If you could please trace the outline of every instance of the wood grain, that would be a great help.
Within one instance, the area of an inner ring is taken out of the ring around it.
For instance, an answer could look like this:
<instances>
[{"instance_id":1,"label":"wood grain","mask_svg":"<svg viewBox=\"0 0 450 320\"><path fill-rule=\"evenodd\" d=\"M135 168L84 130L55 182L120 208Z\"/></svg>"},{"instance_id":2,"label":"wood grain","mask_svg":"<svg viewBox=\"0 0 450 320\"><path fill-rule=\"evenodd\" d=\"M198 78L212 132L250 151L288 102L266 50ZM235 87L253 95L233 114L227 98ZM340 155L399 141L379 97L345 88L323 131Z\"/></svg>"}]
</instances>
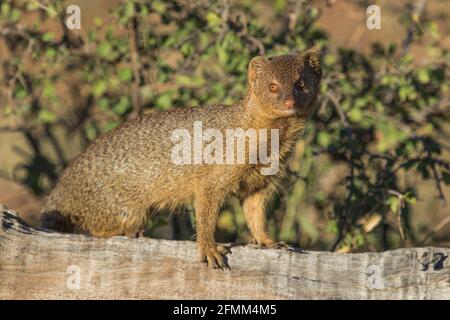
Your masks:
<instances>
[{"instance_id":1,"label":"wood grain","mask_svg":"<svg viewBox=\"0 0 450 320\"><path fill-rule=\"evenodd\" d=\"M450 269L448 256L450 252L449 248L408 248L379 253L344 254L326 252L299 252L287 250L257 249L246 246L232 247L232 254L227 257L231 271L212 270L198 263L195 242L159 240L144 238L135 239L120 237L101 239L87 236L55 233L31 228L22 221L15 212L0 207L0 299L313 299L450 299Z\"/></svg>"}]
</instances>

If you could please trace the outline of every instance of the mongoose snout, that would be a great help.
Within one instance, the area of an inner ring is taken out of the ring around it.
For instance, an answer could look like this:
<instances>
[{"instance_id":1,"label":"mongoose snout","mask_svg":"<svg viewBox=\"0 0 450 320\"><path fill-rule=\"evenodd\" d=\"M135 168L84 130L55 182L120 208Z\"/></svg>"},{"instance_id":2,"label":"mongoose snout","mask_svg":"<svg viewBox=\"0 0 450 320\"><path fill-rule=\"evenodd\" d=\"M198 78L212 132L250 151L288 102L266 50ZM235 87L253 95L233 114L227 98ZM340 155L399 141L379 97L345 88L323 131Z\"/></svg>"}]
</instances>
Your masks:
<instances>
[{"instance_id":1,"label":"mongoose snout","mask_svg":"<svg viewBox=\"0 0 450 320\"><path fill-rule=\"evenodd\" d=\"M217 246L214 237L217 219L221 207L228 198L234 196L240 200L247 223L255 242L264 247L278 247L277 243L270 238L266 229L265 207L277 191L286 172L285 167L297 141L301 136L316 99L322 74L318 54L312 51L301 55L288 55L269 58L257 56L250 61L248 69L248 89L245 97L231 105L216 105L192 108L177 108L164 112L156 112L128 122L98 138L65 169L53 191L49 194L42 209L43 216L42 227L68 232L85 233L100 237L135 234L141 230L153 213L162 209L172 211L189 204L194 204L196 224L196 235L201 261L215 268L227 267L223 255L228 252L221 246ZM173 160L174 150L174 137L180 140L180 132L188 136L188 159L193 154L194 160L204 160L193 164L181 164ZM262 161L257 148L247 147L252 144L268 146L269 159L279 162L279 168L266 174L260 169L268 166L267 161ZM198 122L214 139L200 140L200 154L195 144L189 144ZM243 155L244 163L226 162L219 152L224 145L233 160L236 153ZM226 138L230 132L240 132L245 134L233 137L231 148ZM251 133L266 131L275 134L257 135Z\"/></svg>"}]
</instances>

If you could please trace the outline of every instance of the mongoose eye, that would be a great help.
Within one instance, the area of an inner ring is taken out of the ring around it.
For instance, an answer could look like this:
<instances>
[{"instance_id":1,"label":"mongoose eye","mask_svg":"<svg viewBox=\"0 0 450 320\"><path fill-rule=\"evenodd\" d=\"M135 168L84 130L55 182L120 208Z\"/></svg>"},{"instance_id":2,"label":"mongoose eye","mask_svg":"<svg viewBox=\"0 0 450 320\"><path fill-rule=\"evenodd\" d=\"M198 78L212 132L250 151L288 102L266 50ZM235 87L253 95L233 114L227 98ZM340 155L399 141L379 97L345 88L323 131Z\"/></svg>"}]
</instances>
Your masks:
<instances>
[{"instance_id":1,"label":"mongoose eye","mask_svg":"<svg viewBox=\"0 0 450 320\"><path fill-rule=\"evenodd\" d=\"M279 89L277 84L271 83L269 87L270 92L275 93L277 93Z\"/></svg>"}]
</instances>

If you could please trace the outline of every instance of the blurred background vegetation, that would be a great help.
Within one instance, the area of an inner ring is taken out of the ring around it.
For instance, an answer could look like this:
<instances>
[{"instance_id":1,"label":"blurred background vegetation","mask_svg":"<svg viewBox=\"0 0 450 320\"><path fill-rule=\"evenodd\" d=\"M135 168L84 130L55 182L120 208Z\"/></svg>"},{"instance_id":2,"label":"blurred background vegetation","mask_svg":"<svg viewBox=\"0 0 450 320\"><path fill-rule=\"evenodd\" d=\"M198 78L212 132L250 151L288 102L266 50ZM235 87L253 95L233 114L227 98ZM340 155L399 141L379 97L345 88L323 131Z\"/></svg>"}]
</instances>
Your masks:
<instances>
[{"instance_id":1,"label":"blurred background vegetation","mask_svg":"<svg viewBox=\"0 0 450 320\"><path fill-rule=\"evenodd\" d=\"M450 246L450 205L445 205L450 193L450 132L449 81L450 13L447 1L292 1L288 0L260 1L118 0L72 1L0 0L0 201L17 210L31 224L36 224L41 200L54 185L65 166L97 136L116 127L126 120L140 115L179 107L234 102L245 94L247 65L252 56L300 53L314 46L323 52L324 77L317 109L308 126L305 141L299 142L289 166L290 176L285 193L281 193L269 209L270 233L279 240L308 249L335 250L345 252L386 250L398 247L431 245ZM146 232L148 236L178 239L194 239L194 226L191 208L185 208L185 214L153 217ZM249 236L239 203L231 199L224 207L219 220L217 235L219 242L245 242ZM81 7L81 30L70 31L64 26L66 5L77 4ZM381 7L382 30L367 30L366 25L366 7L374 2Z\"/></svg>"}]
</instances>

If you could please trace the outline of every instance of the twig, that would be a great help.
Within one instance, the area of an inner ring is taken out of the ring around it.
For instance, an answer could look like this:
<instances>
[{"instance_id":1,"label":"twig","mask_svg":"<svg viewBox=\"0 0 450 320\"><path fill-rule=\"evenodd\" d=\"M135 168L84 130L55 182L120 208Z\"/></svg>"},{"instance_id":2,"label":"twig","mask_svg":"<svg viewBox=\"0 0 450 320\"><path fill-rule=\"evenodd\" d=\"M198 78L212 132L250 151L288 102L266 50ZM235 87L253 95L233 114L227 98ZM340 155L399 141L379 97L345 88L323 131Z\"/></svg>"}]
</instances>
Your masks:
<instances>
[{"instance_id":1,"label":"twig","mask_svg":"<svg viewBox=\"0 0 450 320\"><path fill-rule=\"evenodd\" d=\"M341 123L346 127L350 126L349 125L349 121L348 123L347 117L342 107L339 102L337 97L333 94L331 93L327 93L327 95L328 97L335 107L336 110L340 118Z\"/></svg>"},{"instance_id":2,"label":"twig","mask_svg":"<svg viewBox=\"0 0 450 320\"><path fill-rule=\"evenodd\" d=\"M437 224L435 228L429 233L427 234L422 242L424 244L425 244L427 240L440 230L446 225L449 223L450 223L450 215L446 217L443 220Z\"/></svg>"},{"instance_id":3,"label":"twig","mask_svg":"<svg viewBox=\"0 0 450 320\"><path fill-rule=\"evenodd\" d=\"M265 49L263 43L259 40L249 34L248 31L247 27L244 23L242 26L240 25L236 22L229 19L228 22L228 26L232 28L237 34L237 35L251 43L258 48L259 52L259 55L264 56L265 56Z\"/></svg>"},{"instance_id":4,"label":"twig","mask_svg":"<svg viewBox=\"0 0 450 320\"><path fill-rule=\"evenodd\" d=\"M265 49L263 43L259 40L252 36L247 33L247 31L242 31L238 33L238 35L243 37L246 39L258 48L259 54L259 55L264 56L265 56Z\"/></svg>"},{"instance_id":5,"label":"twig","mask_svg":"<svg viewBox=\"0 0 450 320\"><path fill-rule=\"evenodd\" d=\"M442 189L442 183L441 178L439 175L439 174L436 169L435 163L432 163L431 166L433 174L436 187L438 191L440 200L442 205L445 206L446 204L446 199ZM429 157L431 158L430 154Z\"/></svg>"},{"instance_id":6,"label":"twig","mask_svg":"<svg viewBox=\"0 0 450 320\"><path fill-rule=\"evenodd\" d=\"M401 54L402 56L406 54L413 40L414 34L414 21L409 27L407 31L406 37L402 43L402 50ZM427 0L417 0L412 14L413 17L417 17L418 22L426 6Z\"/></svg>"},{"instance_id":7,"label":"twig","mask_svg":"<svg viewBox=\"0 0 450 320\"><path fill-rule=\"evenodd\" d=\"M57 16L58 15L56 11L52 9L36 0L31 0L31 2L32 2L42 9L43 10L49 13L53 16Z\"/></svg>"},{"instance_id":8,"label":"twig","mask_svg":"<svg viewBox=\"0 0 450 320\"><path fill-rule=\"evenodd\" d=\"M229 15L229 1L227 0L223 0L222 2L224 7L222 11L221 16L222 22L221 31L217 39L218 42L221 42L229 29L228 25Z\"/></svg>"},{"instance_id":9,"label":"twig","mask_svg":"<svg viewBox=\"0 0 450 320\"><path fill-rule=\"evenodd\" d=\"M293 31L298 22L301 11L304 1L305 0L298 0L296 3L295 8L292 13L291 12L288 16L288 29L290 32Z\"/></svg>"}]
</instances>

